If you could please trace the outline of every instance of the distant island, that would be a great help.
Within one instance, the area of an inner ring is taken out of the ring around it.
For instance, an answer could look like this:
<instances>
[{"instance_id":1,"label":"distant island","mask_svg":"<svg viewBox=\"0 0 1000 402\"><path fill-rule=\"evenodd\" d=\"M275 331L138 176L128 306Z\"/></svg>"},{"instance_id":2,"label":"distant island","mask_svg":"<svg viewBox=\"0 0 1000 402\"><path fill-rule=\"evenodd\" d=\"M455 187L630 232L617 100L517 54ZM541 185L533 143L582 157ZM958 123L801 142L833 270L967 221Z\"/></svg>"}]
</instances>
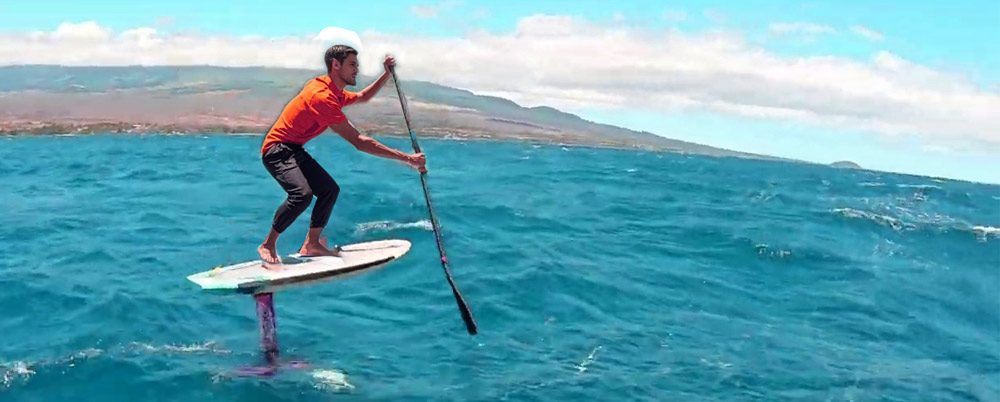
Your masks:
<instances>
[{"instance_id":1,"label":"distant island","mask_svg":"<svg viewBox=\"0 0 1000 402\"><path fill-rule=\"evenodd\" d=\"M838 161L830 164L831 167L839 168L862 169L862 167L856 163L849 161Z\"/></svg>"},{"instance_id":2,"label":"distant island","mask_svg":"<svg viewBox=\"0 0 1000 402\"><path fill-rule=\"evenodd\" d=\"M0 135L23 135L89 133L259 133L263 135L288 100L310 79L323 73L311 70L255 67L165 66L78 67L45 65L0 66ZM416 132L424 136L445 138L514 140L542 143L667 151L708 155L781 160L785 159L718 148L589 121L550 107L523 107L507 99L478 95L468 91L420 81L401 81ZM371 102L346 108L352 121L361 131L374 135L407 136L407 131L392 80ZM357 85L347 89L359 90L374 81L374 77L359 77Z\"/></svg>"}]
</instances>

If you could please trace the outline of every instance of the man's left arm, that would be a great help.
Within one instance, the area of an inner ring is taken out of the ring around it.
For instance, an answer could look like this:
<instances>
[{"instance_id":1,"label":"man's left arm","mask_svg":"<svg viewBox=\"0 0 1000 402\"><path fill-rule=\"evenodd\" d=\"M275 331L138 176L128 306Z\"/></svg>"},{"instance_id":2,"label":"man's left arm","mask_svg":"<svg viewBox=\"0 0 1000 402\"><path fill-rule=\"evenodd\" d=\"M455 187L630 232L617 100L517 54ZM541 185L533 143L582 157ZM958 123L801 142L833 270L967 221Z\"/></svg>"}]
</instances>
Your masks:
<instances>
[{"instance_id":1,"label":"man's left arm","mask_svg":"<svg viewBox=\"0 0 1000 402\"><path fill-rule=\"evenodd\" d=\"M383 87L391 75L389 71L390 67L395 66L395 62L393 57L387 55L383 62L384 67L384 71L376 81L358 93L358 98L356 103L363 103L368 101L376 95L379 90Z\"/></svg>"}]
</instances>

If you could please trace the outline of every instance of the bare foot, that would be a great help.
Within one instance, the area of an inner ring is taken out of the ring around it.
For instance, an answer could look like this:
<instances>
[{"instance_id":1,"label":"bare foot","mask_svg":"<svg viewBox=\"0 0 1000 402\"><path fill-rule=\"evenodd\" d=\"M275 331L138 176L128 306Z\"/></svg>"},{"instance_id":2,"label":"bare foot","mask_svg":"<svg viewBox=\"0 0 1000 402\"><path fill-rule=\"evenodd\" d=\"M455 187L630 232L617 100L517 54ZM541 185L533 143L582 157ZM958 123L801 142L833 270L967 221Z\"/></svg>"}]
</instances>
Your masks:
<instances>
[{"instance_id":1,"label":"bare foot","mask_svg":"<svg viewBox=\"0 0 1000 402\"><path fill-rule=\"evenodd\" d=\"M276 264L281 262L274 246L268 247L262 244L258 248L258 253L261 259L264 263L263 266L267 269L279 269L281 268L270 264Z\"/></svg>"},{"instance_id":2,"label":"bare foot","mask_svg":"<svg viewBox=\"0 0 1000 402\"><path fill-rule=\"evenodd\" d=\"M332 250L328 249L326 245L325 239L319 242L311 243L305 243L298 253L303 256L340 256L340 247L336 247Z\"/></svg>"}]
</instances>

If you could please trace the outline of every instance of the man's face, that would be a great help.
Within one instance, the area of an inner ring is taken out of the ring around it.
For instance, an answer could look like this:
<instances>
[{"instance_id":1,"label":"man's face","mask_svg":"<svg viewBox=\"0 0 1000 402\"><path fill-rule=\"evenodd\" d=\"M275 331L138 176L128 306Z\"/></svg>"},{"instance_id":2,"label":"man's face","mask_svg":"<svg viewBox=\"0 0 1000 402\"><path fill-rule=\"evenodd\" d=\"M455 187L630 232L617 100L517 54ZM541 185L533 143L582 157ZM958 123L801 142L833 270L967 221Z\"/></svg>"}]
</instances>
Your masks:
<instances>
[{"instance_id":1,"label":"man's face","mask_svg":"<svg viewBox=\"0 0 1000 402\"><path fill-rule=\"evenodd\" d=\"M338 73L339 77L349 85L356 85L356 77L359 71L359 63L355 54L349 54L341 64Z\"/></svg>"}]
</instances>

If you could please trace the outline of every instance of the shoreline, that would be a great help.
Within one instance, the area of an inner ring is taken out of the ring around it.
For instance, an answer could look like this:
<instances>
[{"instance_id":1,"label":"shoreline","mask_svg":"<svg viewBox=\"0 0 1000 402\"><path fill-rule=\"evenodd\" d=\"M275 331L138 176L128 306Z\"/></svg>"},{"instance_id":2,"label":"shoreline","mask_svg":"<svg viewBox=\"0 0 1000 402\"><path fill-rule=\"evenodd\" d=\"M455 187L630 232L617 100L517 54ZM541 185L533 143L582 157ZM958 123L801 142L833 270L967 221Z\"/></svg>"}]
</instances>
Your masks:
<instances>
[{"instance_id":1,"label":"shoreline","mask_svg":"<svg viewBox=\"0 0 1000 402\"><path fill-rule=\"evenodd\" d=\"M186 136L201 135L264 136L269 127L253 125L196 125L133 123L121 122L70 123L31 122L27 124L23 123L7 126L0 122L0 137L65 136L90 135L169 135ZM642 151L647 152L669 152L681 154L716 156L685 151L679 148L663 147L648 145L632 145L621 143L587 141L574 138L561 140L520 135L494 135L463 130L449 130L431 127L420 131L418 136L426 138L461 141L509 142L597 149ZM373 137L409 138L408 133L394 133L386 127L368 126L358 128L362 133ZM770 159L762 155L760 159Z\"/></svg>"},{"instance_id":2,"label":"shoreline","mask_svg":"<svg viewBox=\"0 0 1000 402\"><path fill-rule=\"evenodd\" d=\"M71 123L32 122L28 124L6 125L0 121L0 137L67 136L98 135L144 135L189 136L221 135L228 136L264 136L268 126L246 125L196 125L133 123L119 122ZM493 135L468 132L454 132L439 128L428 128L418 134L419 137L438 140L495 142L568 147L566 148L662 153L719 158L733 158L812 165L840 169L832 164L750 154L740 155L715 155L687 151L675 148L645 145L607 144L568 140L562 141L515 135ZM999 187L1000 183L979 182L970 180L943 177L926 176L907 173L877 170L863 167L852 169L853 170L893 174L917 179L944 180ZM409 134L392 133L393 130L380 131L378 126L358 127L363 134L378 137L409 139Z\"/></svg>"}]
</instances>

